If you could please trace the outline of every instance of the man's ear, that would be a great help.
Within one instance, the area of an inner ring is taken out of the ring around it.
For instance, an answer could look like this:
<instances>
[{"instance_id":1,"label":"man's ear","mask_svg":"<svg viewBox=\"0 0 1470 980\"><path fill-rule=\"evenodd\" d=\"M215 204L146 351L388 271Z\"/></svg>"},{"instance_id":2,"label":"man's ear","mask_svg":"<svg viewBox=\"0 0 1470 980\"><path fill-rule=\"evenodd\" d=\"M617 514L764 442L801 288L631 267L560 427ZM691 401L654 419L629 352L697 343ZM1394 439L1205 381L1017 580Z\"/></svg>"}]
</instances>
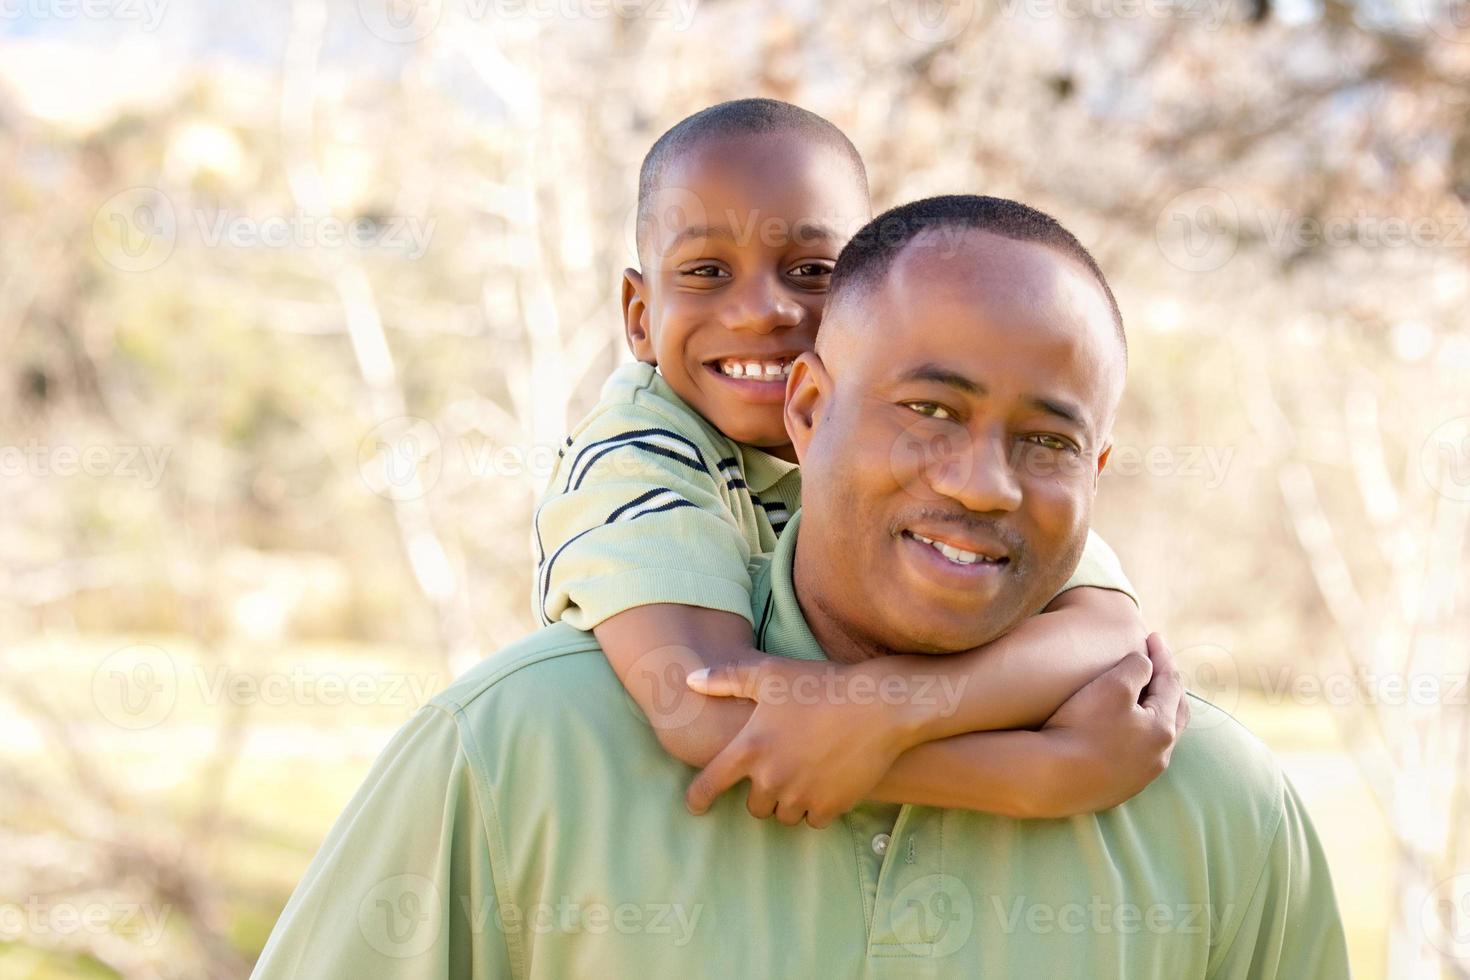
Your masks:
<instances>
[{"instance_id":1,"label":"man's ear","mask_svg":"<svg viewBox=\"0 0 1470 980\"><path fill-rule=\"evenodd\" d=\"M1096 487L1097 481L1104 469L1108 461L1113 445L1112 443L1108 443L1098 455L1097 468L1094 478L1094 486Z\"/></svg>"},{"instance_id":2,"label":"man's ear","mask_svg":"<svg viewBox=\"0 0 1470 980\"><path fill-rule=\"evenodd\" d=\"M831 378L819 356L812 350L799 355L792 365L787 384L783 415L785 426L799 461L803 460L832 387Z\"/></svg>"},{"instance_id":3,"label":"man's ear","mask_svg":"<svg viewBox=\"0 0 1470 980\"><path fill-rule=\"evenodd\" d=\"M621 297L626 339L629 348L636 360L653 365L657 364L649 323L649 310L645 295L645 283L640 271L627 267L623 274Z\"/></svg>"}]
</instances>

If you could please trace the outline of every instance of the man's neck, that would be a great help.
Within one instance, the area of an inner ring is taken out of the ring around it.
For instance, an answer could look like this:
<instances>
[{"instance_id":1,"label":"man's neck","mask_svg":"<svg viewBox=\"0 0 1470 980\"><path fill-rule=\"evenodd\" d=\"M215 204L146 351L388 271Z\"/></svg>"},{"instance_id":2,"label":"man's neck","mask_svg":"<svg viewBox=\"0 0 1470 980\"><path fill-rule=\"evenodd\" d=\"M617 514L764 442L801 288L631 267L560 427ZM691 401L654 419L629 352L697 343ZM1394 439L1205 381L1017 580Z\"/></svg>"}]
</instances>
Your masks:
<instances>
[{"instance_id":1,"label":"man's neck","mask_svg":"<svg viewBox=\"0 0 1470 980\"><path fill-rule=\"evenodd\" d=\"M799 608L813 637L831 661L852 665L893 653L879 644L855 633L828 609L823 601L823 593L816 562L802 560L802 542L798 536L793 557L792 582Z\"/></svg>"}]
</instances>

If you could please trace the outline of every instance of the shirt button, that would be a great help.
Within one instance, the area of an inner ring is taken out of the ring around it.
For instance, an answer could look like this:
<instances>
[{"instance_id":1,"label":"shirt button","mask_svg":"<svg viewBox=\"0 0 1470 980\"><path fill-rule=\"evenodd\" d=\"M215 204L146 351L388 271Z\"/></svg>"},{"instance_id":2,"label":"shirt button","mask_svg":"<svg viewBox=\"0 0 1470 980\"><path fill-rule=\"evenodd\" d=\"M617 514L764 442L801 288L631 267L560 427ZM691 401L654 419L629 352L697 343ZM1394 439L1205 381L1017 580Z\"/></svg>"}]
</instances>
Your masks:
<instances>
[{"instance_id":1,"label":"shirt button","mask_svg":"<svg viewBox=\"0 0 1470 980\"><path fill-rule=\"evenodd\" d=\"M886 833L879 833L872 838L871 845L875 854L881 857L885 854L890 842L890 835Z\"/></svg>"}]
</instances>

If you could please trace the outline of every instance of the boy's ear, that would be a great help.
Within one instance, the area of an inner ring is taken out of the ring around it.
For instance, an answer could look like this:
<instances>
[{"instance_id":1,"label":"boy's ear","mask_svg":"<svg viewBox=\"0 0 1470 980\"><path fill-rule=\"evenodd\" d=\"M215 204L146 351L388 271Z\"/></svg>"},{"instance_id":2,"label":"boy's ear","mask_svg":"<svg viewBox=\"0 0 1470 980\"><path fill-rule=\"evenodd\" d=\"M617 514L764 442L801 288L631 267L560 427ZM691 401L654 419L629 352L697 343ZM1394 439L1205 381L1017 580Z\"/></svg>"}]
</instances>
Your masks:
<instances>
[{"instance_id":1,"label":"boy's ear","mask_svg":"<svg viewBox=\"0 0 1470 980\"><path fill-rule=\"evenodd\" d=\"M648 322L649 312L644 292L645 285L641 272L632 268L625 268L623 275L621 298L625 329L625 337L629 348L636 360L653 365L657 363Z\"/></svg>"},{"instance_id":2,"label":"boy's ear","mask_svg":"<svg viewBox=\"0 0 1470 980\"><path fill-rule=\"evenodd\" d=\"M784 423L799 461L804 460L827 397L831 389L831 378L819 356L813 351L804 352L793 362L787 384L784 412Z\"/></svg>"}]
</instances>

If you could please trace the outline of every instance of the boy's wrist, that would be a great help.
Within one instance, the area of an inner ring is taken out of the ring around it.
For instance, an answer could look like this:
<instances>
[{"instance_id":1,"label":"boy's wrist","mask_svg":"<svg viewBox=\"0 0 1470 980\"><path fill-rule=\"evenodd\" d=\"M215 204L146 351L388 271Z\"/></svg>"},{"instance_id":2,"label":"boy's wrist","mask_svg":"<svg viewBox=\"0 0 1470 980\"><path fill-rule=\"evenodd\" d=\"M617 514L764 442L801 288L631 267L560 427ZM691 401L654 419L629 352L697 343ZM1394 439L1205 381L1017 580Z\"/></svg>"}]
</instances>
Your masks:
<instances>
[{"instance_id":1,"label":"boy's wrist","mask_svg":"<svg viewBox=\"0 0 1470 980\"><path fill-rule=\"evenodd\" d=\"M844 667L851 702L874 704L898 752L905 751L934 738L928 731L935 718L933 707L915 695L915 685L902 676L894 674L891 668L884 670L883 657Z\"/></svg>"}]
</instances>

